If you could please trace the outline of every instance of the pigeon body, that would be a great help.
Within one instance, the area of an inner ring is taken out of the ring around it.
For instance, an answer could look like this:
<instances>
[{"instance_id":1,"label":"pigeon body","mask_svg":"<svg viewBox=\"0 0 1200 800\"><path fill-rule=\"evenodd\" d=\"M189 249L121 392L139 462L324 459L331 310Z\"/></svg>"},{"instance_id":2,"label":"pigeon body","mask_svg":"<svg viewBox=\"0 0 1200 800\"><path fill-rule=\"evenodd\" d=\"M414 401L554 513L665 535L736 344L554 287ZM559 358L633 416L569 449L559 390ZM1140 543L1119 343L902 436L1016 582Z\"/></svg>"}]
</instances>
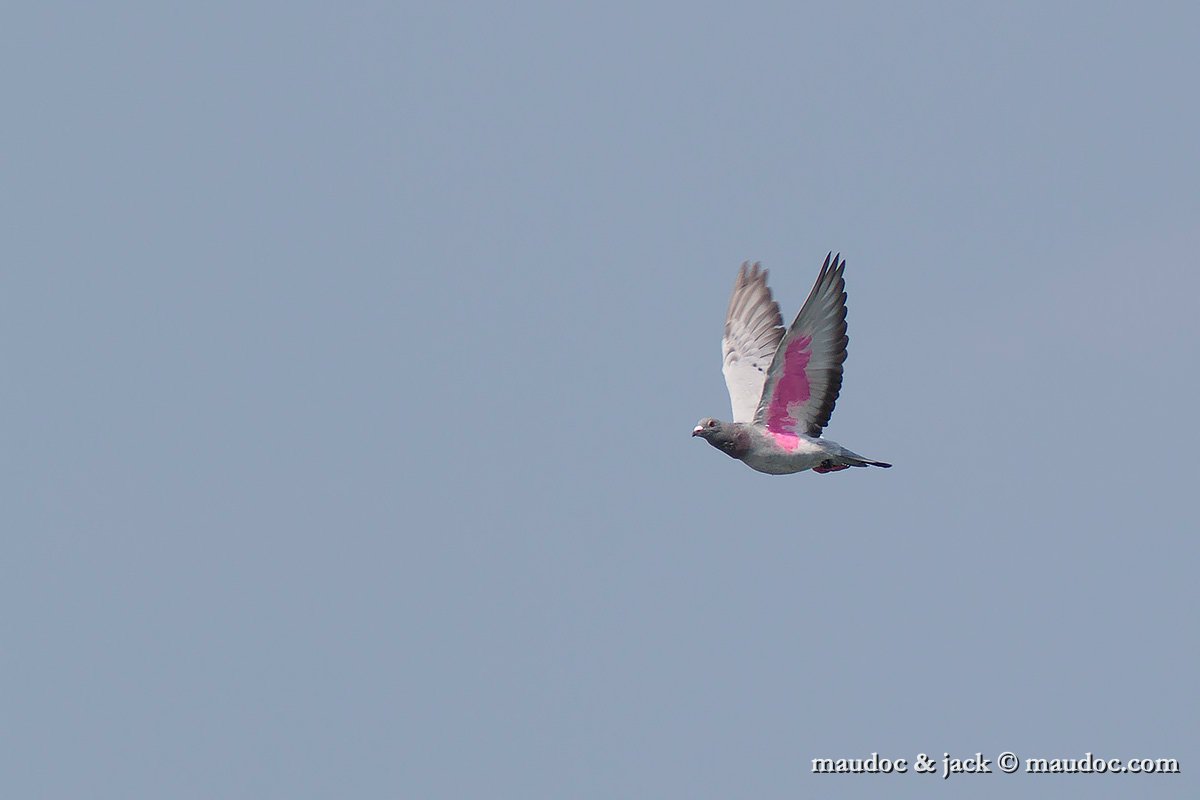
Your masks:
<instances>
[{"instance_id":1,"label":"pigeon body","mask_svg":"<svg viewBox=\"0 0 1200 800\"><path fill-rule=\"evenodd\" d=\"M867 459L820 435L829 420L840 391L847 344L844 278L845 260L828 255L810 295L790 328L784 329L779 308L766 284L767 272L758 263L741 265L727 314L722 345L723 371L731 400L733 422L705 418L697 424L692 433L763 474L788 474L810 469L822 474L857 466L891 467L886 463Z\"/></svg>"}]
</instances>

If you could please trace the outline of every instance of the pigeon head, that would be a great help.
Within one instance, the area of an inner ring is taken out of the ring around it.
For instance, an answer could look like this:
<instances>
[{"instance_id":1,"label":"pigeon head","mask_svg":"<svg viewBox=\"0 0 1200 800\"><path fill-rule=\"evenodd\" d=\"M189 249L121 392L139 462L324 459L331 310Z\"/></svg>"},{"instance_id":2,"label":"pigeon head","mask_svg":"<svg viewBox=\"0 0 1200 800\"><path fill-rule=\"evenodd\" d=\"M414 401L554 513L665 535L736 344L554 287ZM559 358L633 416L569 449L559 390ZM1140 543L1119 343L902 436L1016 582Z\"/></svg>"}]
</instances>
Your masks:
<instances>
[{"instance_id":1,"label":"pigeon head","mask_svg":"<svg viewBox=\"0 0 1200 800\"><path fill-rule=\"evenodd\" d=\"M736 458L742 457L749 449L749 436L742 426L735 423L727 423L711 418L703 418L693 430L692 435L701 437L711 445Z\"/></svg>"}]
</instances>

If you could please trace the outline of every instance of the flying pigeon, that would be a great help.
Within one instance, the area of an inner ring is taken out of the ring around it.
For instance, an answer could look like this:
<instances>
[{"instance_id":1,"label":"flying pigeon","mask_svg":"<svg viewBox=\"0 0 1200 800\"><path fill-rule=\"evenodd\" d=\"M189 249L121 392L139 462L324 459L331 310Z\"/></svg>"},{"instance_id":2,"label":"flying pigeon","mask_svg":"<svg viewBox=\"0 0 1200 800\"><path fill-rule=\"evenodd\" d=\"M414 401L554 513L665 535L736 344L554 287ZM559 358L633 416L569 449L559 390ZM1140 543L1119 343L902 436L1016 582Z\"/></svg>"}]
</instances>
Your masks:
<instances>
[{"instance_id":1,"label":"flying pigeon","mask_svg":"<svg viewBox=\"0 0 1200 800\"><path fill-rule=\"evenodd\" d=\"M820 436L828 423L842 384L842 365L847 356L844 260L830 253L811 292L791 327L785 330L779 308L767 285L767 271L758 263L742 263L727 312L723 341L723 371L731 401L733 422L724 422L711 418L702 419L691 433L755 470L770 474L789 474L810 469L823 474L854 467L891 467L888 463L870 460Z\"/></svg>"}]
</instances>

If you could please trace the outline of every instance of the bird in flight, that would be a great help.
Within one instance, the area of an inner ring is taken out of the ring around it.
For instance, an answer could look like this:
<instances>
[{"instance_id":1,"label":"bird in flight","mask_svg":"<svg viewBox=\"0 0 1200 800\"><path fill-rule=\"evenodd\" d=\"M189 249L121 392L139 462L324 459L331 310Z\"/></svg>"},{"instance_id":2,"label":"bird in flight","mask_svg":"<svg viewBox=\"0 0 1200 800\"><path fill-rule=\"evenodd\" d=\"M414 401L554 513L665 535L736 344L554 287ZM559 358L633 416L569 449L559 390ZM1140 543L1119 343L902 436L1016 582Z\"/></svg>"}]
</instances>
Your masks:
<instances>
[{"instance_id":1,"label":"bird in flight","mask_svg":"<svg viewBox=\"0 0 1200 800\"><path fill-rule=\"evenodd\" d=\"M733 422L724 422L711 418L701 419L692 434L755 470L770 474L789 474L810 469L823 474L855 467L891 467L888 463L870 460L820 436L828 423L840 390L847 349L844 259L831 253L826 259L810 295L790 328L785 329L779 308L767 285L767 271L758 263L742 263L727 312L723 341L723 371L731 401Z\"/></svg>"}]
</instances>

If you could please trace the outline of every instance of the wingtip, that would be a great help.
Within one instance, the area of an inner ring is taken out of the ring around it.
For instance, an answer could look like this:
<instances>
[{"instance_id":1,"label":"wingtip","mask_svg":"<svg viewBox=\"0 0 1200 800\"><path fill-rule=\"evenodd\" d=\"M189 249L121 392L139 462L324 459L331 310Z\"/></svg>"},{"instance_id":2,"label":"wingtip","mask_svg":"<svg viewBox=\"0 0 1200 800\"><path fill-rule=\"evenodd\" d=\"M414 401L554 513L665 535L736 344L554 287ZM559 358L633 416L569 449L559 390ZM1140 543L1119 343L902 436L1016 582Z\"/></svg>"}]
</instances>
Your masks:
<instances>
[{"instance_id":1,"label":"wingtip","mask_svg":"<svg viewBox=\"0 0 1200 800\"><path fill-rule=\"evenodd\" d=\"M747 284L756 283L765 283L768 275L768 270L763 266L761 261L747 262L743 262L743 264L739 278Z\"/></svg>"},{"instance_id":2,"label":"wingtip","mask_svg":"<svg viewBox=\"0 0 1200 800\"><path fill-rule=\"evenodd\" d=\"M830 275L839 276L844 272L846 262L839 252L829 251L821 269L821 276L826 276Z\"/></svg>"}]
</instances>

